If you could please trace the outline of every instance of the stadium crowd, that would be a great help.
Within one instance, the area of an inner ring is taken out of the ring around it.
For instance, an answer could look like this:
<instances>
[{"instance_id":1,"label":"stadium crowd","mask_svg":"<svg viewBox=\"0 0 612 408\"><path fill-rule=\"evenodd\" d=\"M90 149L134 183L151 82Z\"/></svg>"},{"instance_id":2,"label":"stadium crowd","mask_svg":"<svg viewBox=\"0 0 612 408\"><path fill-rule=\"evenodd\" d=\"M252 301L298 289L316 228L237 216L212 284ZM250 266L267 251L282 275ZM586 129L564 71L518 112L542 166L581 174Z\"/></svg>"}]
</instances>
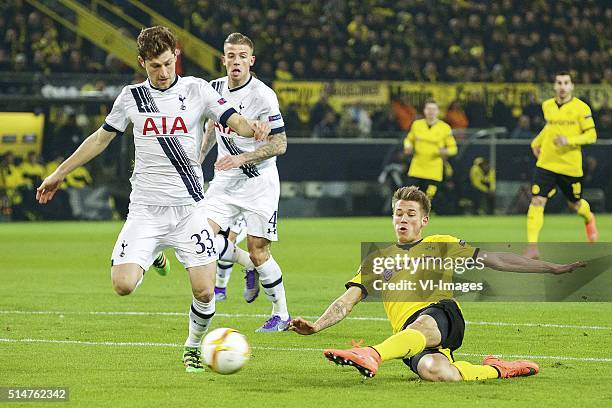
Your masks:
<instances>
[{"instance_id":1,"label":"stadium crowd","mask_svg":"<svg viewBox=\"0 0 612 408\"><path fill-rule=\"evenodd\" d=\"M256 71L261 77L283 79L341 78L348 79L397 79L436 82L443 81L550 82L550 73L560 66L577 70L579 83L612 83L612 72L607 55L612 35L612 9L603 1L584 1L579 4L571 1L530 1L506 0L498 2L482 1L348 1L342 0L326 1L290 2L270 0L225 2L174 0L176 7L166 9L163 13L213 45L220 46L228 32L239 31L247 33L254 39L259 60ZM146 0L153 8L156 3L152 0Z\"/></svg>"},{"instance_id":2,"label":"stadium crowd","mask_svg":"<svg viewBox=\"0 0 612 408\"><path fill-rule=\"evenodd\" d=\"M508 82L549 82L551 73L560 66L577 71L577 83L612 83L612 71L608 56L612 35L612 9L603 1L567 2L505 0L500 2L476 1L438 2L401 0L397 1L326 1L290 2L271 0L226 2L173 0L175 7L165 7L162 13L218 49L229 32L242 31L254 39L259 60L255 70L263 79L396 79L432 82L475 81ZM0 51L0 70L55 72L131 72L126 65L58 24L22 0L7 0L0 5L0 31L3 35ZM146 0L151 7L159 7L158 1Z\"/></svg>"},{"instance_id":3,"label":"stadium crowd","mask_svg":"<svg viewBox=\"0 0 612 408\"><path fill-rule=\"evenodd\" d=\"M24 160L9 151L0 156L0 216L16 220L54 219L60 216L70 219L73 215L72 211L65 211L71 208L69 196L70 190L80 190L91 185L93 181L91 174L85 167L80 167L68 175L57 194L58 203L50 210L35 204L35 191L45 177L53 172L59 165L64 158L60 156L46 163L33 151L29 152ZM54 210L60 208L64 211L58 212Z\"/></svg>"}]
</instances>

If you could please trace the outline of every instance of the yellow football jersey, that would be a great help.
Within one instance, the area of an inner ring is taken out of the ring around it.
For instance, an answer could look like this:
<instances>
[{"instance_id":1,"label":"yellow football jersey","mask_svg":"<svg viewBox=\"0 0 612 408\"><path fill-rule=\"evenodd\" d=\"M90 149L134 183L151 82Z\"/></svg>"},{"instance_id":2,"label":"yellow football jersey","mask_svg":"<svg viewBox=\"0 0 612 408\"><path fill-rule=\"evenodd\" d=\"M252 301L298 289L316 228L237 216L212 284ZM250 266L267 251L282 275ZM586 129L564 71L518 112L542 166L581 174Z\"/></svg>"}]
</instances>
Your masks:
<instances>
[{"instance_id":1,"label":"yellow football jersey","mask_svg":"<svg viewBox=\"0 0 612 408\"><path fill-rule=\"evenodd\" d=\"M383 257L387 258L406 255L411 258L431 259L435 258L446 259L469 258L476 259L478 252L478 248L474 248L455 237L448 235L433 235L424 238L416 243L404 245L396 244L383 249L372 254L362 263L356 276L346 283L345 287L358 286L362 291L363 298L368 296L368 288L375 288L380 295L388 318L390 322L394 333L401 331L404 324L414 313L426 307L443 299L449 299L453 297L453 291L442 288L430 287L425 288L417 283L410 292L391 289L378 291L383 280L387 286L406 284L405 278L409 275L411 281L417 281L437 283L441 281L452 282L453 270L444 267L437 269L430 266L418 268L410 271L396 271L386 270L381 274L374 273L372 261L374 257ZM380 282L373 282L374 278Z\"/></svg>"},{"instance_id":2,"label":"yellow football jersey","mask_svg":"<svg viewBox=\"0 0 612 408\"><path fill-rule=\"evenodd\" d=\"M540 153L536 166L556 173L573 177L579 177L583 176L581 145L590 144L596 141L595 126L590 107L579 99L574 97L569 101L559 106L554 98L543 101L542 108L546 124L542 130L532 142L531 147L540 147ZM554 141L558 135L565 136L569 144L565 146L557 146Z\"/></svg>"},{"instance_id":3,"label":"yellow football jersey","mask_svg":"<svg viewBox=\"0 0 612 408\"><path fill-rule=\"evenodd\" d=\"M439 181L443 180L443 160L440 154L440 148L447 148L449 157L457 154L457 146L450 126L442 120L438 120L435 124L430 127L427 123L425 119L420 119L413 122L411 128L404 141L404 147L411 146L414 148L413 155L408 174L409 176L413 177Z\"/></svg>"}]
</instances>

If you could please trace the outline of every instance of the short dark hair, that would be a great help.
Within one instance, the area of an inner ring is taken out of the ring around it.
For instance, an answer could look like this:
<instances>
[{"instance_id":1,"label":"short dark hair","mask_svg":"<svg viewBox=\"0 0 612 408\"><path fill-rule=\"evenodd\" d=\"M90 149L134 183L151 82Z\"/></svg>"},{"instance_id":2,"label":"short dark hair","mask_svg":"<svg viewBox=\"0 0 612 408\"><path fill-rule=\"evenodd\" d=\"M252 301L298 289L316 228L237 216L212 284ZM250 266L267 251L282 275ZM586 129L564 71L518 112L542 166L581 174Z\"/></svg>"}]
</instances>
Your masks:
<instances>
[{"instance_id":1,"label":"short dark hair","mask_svg":"<svg viewBox=\"0 0 612 408\"><path fill-rule=\"evenodd\" d=\"M431 209L431 203L429 199L425 193L419 190L417 186L412 185L399 188L394 193L392 199L392 209L394 210L397 202L401 200L418 202L420 204L423 211L428 217Z\"/></svg>"},{"instance_id":2,"label":"short dark hair","mask_svg":"<svg viewBox=\"0 0 612 408\"><path fill-rule=\"evenodd\" d=\"M557 76L569 76L571 81L573 82L573 80L571 72L566 70L560 70L562 71L557 71L554 76L553 79L555 81Z\"/></svg>"},{"instance_id":3,"label":"short dark hair","mask_svg":"<svg viewBox=\"0 0 612 408\"><path fill-rule=\"evenodd\" d=\"M177 40L175 35L166 27L162 26L153 26L155 27L143 28L141 31L137 39L137 45L139 56L145 60L150 60L162 54L167 50L174 52L176 49Z\"/></svg>"},{"instance_id":4,"label":"short dark hair","mask_svg":"<svg viewBox=\"0 0 612 408\"><path fill-rule=\"evenodd\" d=\"M423 105L423 109L427 104L434 104L438 106L438 104L436 100L432 98L428 98L424 101Z\"/></svg>"},{"instance_id":5,"label":"short dark hair","mask_svg":"<svg viewBox=\"0 0 612 408\"><path fill-rule=\"evenodd\" d=\"M252 49L250 50L254 51L254 45L251 39L247 36L243 34L238 32L234 32L234 33L229 34L225 41L224 40L224 44L243 45L247 45Z\"/></svg>"}]
</instances>

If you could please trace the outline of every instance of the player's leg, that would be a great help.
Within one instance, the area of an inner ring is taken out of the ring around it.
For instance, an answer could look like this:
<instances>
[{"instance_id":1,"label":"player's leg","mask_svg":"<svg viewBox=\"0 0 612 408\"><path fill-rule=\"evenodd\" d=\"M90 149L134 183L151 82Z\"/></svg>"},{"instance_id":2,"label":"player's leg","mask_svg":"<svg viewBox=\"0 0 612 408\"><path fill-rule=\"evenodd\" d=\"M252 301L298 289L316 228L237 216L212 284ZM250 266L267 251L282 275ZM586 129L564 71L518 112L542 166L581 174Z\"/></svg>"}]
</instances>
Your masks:
<instances>
[{"instance_id":1,"label":"player's leg","mask_svg":"<svg viewBox=\"0 0 612 408\"><path fill-rule=\"evenodd\" d=\"M433 202L433 200L438 190L439 182L438 182L434 180L425 180L425 189L424 191L428 198L429 198L430 202Z\"/></svg>"},{"instance_id":2,"label":"player's leg","mask_svg":"<svg viewBox=\"0 0 612 408\"><path fill-rule=\"evenodd\" d=\"M111 268L111 279L113 288L118 295L123 296L131 294L142 282L144 275L144 269L139 265L135 263L125 263L127 264L113 265Z\"/></svg>"},{"instance_id":3,"label":"player's leg","mask_svg":"<svg viewBox=\"0 0 612 408\"><path fill-rule=\"evenodd\" d=\"M569 208L575 212L584 220L587 239L590 242L596 242L598 238L598 233L594 214L591 212L590 205L586 200L582 198L582 185L581 178L559 175L558 180L559 188L567 199Z\"/></svg>"},{"instance_id":4,"label":"player's leg","mask_svg":"<svg viewBox=\"0 0 612 408\"><path fill-rule=\"evenodd\" d=\"M227 299L226 289L231 276L232 271L234 263L220 260L217 263L217 267L214 292L217 301L222 301ZM237 244L237 238L238 234L234 231L230 229L228 240L235 245Z\"/></svg>"},{"instance_id":5,"label":"player's leg","mask_svg":"<svg viewBox=\"0 0 612 408\"><path fill-rule=\"evenodd\" d=\"M187 268L192 288L192 301L189 312L189 323L188 336L184 345L183 362L187 372L198 372L203 371L203 367L200 348L202 340L209 327L215 312L214 277L216 268L214 260L206 265Z\"/></svg>"},{"instance_id":6,"label":"player's leg","mask_svg":"<svg viewBox=\"0 0 612 408\"><path fill-rule=\"evenodd\" d=\"M454 361L448 349L442 349L440 350L426 350L422 353L410 359L410 363L411 369L423 379L430 381L473 381L502 378L502 372L508 372L506 370L498 368L499 364L486 360L482 365L470 363L466 361ZM518 368L512 376L523 376L536 374L530 370L538 366L534 363L526 361L522 362L505 363L502 365L513 364Z\"/></svg>"},{"instance_id":7,"label":"player's leg","mask_svg":"<svg viewBox=\"0 0 612 408\"><path fill-rule=\"evenodd\" d=\"M547 200L555 194L556 177L554 173L547 170L536 167L532 188L532 196L527 215L527 240L528 244L525 256L535 259L539 258L539 254L537 245L539 238L539 234L542 228L544 221L544 211Z\"/></svg>"},{"instance_id":8,"label":"player's leg","mask_svg":"<svg viewBox=\"0 0 612 408\"><path fill-rule=\"evenodd\" d=\"M145 271L152 265L155 255L160 251L160 240L167 231L166 219L163 214L155 216L149 212L146 206L131 204L128 217L118 237L113 249L111 263L111 279L114 290L121 296L129 295L142 283Z\"/></svg>"},{"instance_id":9,"label":"player's leg","mask_svg":"<svg viewBox=\"0 0 612 408\"><path fill-rule=\"evenodd\" d=\"M284 331L288 329L290 319L286 299L281 268L273 257L270 250L271 246L271 242L267 238L250 235L247 235L247 244L252 261L259 276L259 280L267 297L272 303L272 308L271 317L256 331L261 332L271 332Z\"/></svg>"},{"instance_id":10,"label":"player's leg","mask_svg":"<svg viewBox=\"0 0 612 408\"><path fill-rule=\"evenodd\" d=\"M382 343L369 347L362 348L358 347L348 350L324 350L325 356L338 364L355 366L365 377L373 377L376 373L380 364L385 361L396 359L409 359L428 349L441 346L445 348L454 349L458 348L462 343L465 323L457 304L452 300L443 300L430 306L418 315L414 315L408 320L404 329L386 339Z\"/></svg>"},{"instance_id":11,"label":"player's leg","mask_svg":"<svg viewBox=\"0 0 612 408\"><path fill-rule=\"evenodd\" d=\"M187 206L175 208L175 222L176 228L167 237L167 243L174 248L178 259L188 271L192 288L192 298L189 310L189 331L183 354L183 362L187 372L198 372L203 370L200 348L202 339L208 328L215 312L214 284L218 251L215 244L214 234L208 223L205 208L201 205L197 207Z\"/></svg>"}]
</instances>

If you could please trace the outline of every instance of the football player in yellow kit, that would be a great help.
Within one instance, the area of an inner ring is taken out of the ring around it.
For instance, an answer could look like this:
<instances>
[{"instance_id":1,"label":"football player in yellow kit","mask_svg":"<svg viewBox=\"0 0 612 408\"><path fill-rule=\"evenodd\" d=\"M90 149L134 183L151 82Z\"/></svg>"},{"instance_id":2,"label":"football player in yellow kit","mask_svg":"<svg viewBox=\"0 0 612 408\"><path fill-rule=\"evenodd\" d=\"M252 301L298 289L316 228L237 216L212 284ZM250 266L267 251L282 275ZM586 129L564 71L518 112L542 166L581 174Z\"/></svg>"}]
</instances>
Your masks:
<instances>
[{"instance_id":1,"label":"football player in yellow kit","mask_svg":"<svg viewBox=\"0 0 612 408\"><path fill-rule=\"evenodd\" d=\"M539 256L537 245L539 234L544 222L544 210L547 200L555 194L557 187L568 200L569 207L584 220L587 238L591 242L597 241L598 233L594 216L587 201L582 198L582 145L595 143L597 135L590 107L585 103L572 95L574 87L570 73L564 71L556 74L554 85L555 97L543 102L542 107L546 125L530 145L537 160L532 187L532 198L527 215L527 238L529 245L525 255L536 260Z\"/></svg>"},{"instance_id":2,"label":"football player in yellow kit","mask_svg":"<svg viewBox=\"0 0 612 408\"><path fill-rule=\"evenodd\" d=\"M382 298L385 310L393 328L394 334L379 344L369 347L354 347L348 350L329 349L324 351L326 357L338 364L355 366L365 377L374 377L381 362L400 358L421 378L434 381L480 380L534 375L540 371L538 365L530 361L504 361L492 356L485 357L482 366L454 359L452 352L462 345L465 323L459 304L452 298L452 292L437 291L434 296L416 301L389 296L382 289ZM502 271L562 274L585 265L582 261L564 265L530 259L519 255L501 252L479 253L479 248L472 248L463 241L449 235L421 236L422 230L429 222L430 201L424 193L414 186L398 188L393 197L393 223L398 243L380 251L388 256L396 254L417 258L424 255L449 258L480 259L485 266ZM346 284L347 291L332 303L320 318L315 323L299 318L291 321L289 329L303 335L314 334L340 322L350 313L354 306L369 294L362 279L362 268L369 267L364 263L355 277Z\"/></svg>"}]
</instances>

